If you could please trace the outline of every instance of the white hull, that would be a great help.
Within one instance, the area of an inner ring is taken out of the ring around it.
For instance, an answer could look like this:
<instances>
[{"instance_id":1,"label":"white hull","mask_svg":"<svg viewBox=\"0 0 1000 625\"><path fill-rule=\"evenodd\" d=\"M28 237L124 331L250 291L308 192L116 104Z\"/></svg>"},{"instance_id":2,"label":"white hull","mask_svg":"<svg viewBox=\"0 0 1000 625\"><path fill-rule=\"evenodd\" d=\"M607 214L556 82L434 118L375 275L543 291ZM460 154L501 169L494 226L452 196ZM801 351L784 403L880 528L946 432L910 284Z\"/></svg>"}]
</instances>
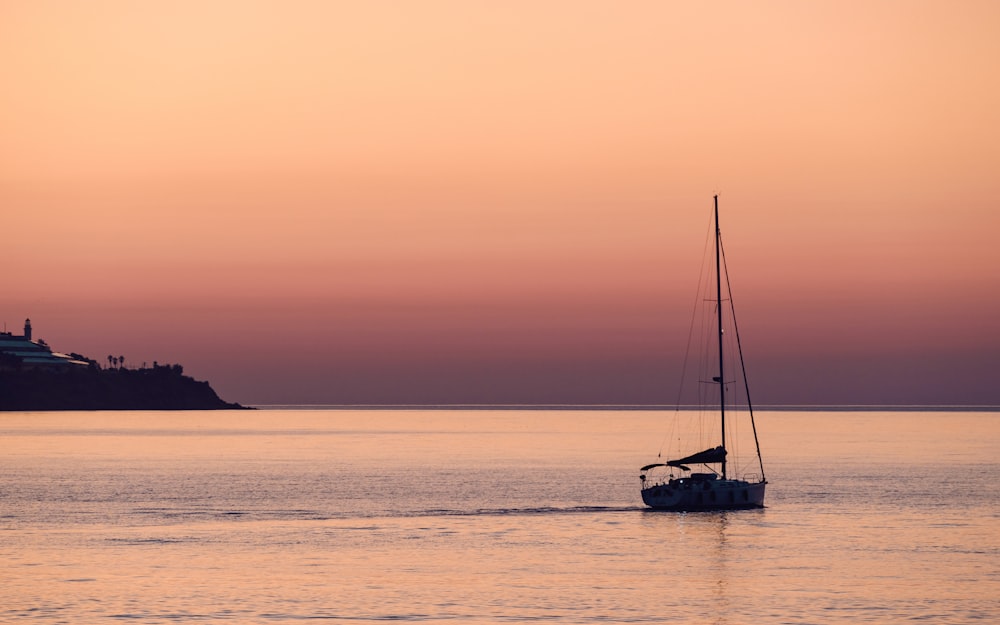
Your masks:
<instances>
[{"instance_id":1,"label":"white hull","mask_svg":"<svg viewBox=\"0 0 1000 625\"><path fill-rule=\"evenodd\" d=\"M764 507L765 482L749 482L741 480L693 480L686 478L658 484L642 489L641 494L645 504L655 509L682 511L746 509Z\"/></svg>"}]
</instances>

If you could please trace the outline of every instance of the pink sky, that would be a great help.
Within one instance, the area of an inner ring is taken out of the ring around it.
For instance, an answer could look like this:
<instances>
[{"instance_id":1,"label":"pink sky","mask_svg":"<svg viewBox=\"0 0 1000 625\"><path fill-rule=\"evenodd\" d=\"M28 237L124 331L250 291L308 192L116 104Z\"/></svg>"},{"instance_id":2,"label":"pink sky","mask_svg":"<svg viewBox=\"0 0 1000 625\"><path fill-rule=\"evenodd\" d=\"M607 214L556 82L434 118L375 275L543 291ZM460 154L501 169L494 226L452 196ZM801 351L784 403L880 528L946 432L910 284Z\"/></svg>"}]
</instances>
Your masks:
<instances>
[{"instance_id":1,"label":"pink sky","mask_svg":"<svg viewBox=\"0 0 1000 625\"><path fill-rule=\"evenodd\" d=\"M1000 192L1000 6L992 2L757 3L589 2L94 2L0 3L0 265L4 274L0 319L18 333L25 316L54 348L97 357L122 354L128 363L179 362L195 377L209 380L225 399L247 403L656 403L673 401L713 194L720 193L725 238L755 396L762 403L1000 404L1000 247L995 243Z\"/></svg>"}]
</instances>

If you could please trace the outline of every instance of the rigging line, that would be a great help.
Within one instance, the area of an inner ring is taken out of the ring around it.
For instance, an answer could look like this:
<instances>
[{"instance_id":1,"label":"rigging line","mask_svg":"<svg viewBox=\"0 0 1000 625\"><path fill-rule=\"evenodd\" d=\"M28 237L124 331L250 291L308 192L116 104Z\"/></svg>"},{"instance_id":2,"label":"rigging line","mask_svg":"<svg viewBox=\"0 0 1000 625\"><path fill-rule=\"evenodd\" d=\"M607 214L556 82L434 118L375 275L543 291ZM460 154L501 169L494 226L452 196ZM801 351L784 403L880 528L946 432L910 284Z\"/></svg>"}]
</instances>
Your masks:
<instances>
[{"instance_id":1,"label":"rigging line","mask_svg":"<svg viewBox=\"0 0 1000 625\"><path fill-rule=\"evenodd\" d=\"M675 404L675 424L677 420L677 415L680 410L681 400L685 385L692 342L694 334L695 323L698 315L699 302L702 296L702 286L705 281L705 276L708 259L708 252L712 229L710 218L703 247L702 262L699 275L689 329L681 371ZM668 437L672 438L673 430L661 440L658 458L662 455L664 445ZM703 403L699 397L698 404Z\"/></svg>"},{"instance_id":2,"label":"rigging line","mask_svg":"<svg viewBox=\"0 0 1000 625\"><path fill-rule=\"evenodd\" d=\"M754 417L748 382L735 312L734 300L729 279L728 267L725 262L725 254L724 247L720 238L720 248L722 252L723 265L726 269L725 273L726 279L726 284L729 297L734 331L736 335L736 341L743 378L749 414L753 431L758 460L761 472L761 480L766 481Z\"/></svg>"}]
</instances>

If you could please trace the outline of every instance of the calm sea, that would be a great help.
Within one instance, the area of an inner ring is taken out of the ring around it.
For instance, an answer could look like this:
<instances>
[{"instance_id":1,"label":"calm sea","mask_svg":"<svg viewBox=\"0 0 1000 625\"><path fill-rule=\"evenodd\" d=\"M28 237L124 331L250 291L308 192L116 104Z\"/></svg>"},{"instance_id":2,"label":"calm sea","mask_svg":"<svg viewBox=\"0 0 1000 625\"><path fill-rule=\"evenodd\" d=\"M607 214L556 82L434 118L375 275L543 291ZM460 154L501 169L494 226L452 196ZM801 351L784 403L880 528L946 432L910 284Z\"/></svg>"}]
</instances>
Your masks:
<instances>
[{"instance_id":1,"label":"calm sea","mask_svg":"<svg viewBox=\"0 0 1000 625\"><path fill-rule=\"evenodd\" d=\"M253 412L169 413L0 413L0 622L85 623L280 623L330 619L335 621L769 624L800 623L1000 623L1000 414L980 412L761 412L758 421L768 479L767 509L749 511L686 514L646 511L639 498L638 466L654 460L664 429L665 413L634 411L391 411L264 410Z\"/></svg>"}]
</instances>

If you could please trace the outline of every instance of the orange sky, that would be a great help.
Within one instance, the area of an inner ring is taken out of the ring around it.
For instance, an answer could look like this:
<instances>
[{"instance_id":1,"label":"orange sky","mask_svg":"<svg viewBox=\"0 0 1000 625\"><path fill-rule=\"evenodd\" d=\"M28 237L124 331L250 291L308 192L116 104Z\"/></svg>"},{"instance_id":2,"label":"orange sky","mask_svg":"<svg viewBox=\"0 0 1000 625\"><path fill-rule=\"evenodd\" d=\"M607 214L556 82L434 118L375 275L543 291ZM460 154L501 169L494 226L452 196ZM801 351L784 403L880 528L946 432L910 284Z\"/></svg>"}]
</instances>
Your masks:
<instances>
[{"instance_id":1,"label":"orange sky","mask_svg":"<svg viewBox=\"0 0 1000 625\"><path fill-rule=\"evenodd\" d=\"M179 362L234 402L672 402L713 193L720 193L727 247L757 398L769 403L1000 403L1000 247L995 243L1000 185L1000 6L993 2L756 3L590 2L94 2L0 2L0 266L4 275L0 318L18 332L25 316L54 348L91 355L124 354L129 362Z\"/></svg>"}]
</instances>

